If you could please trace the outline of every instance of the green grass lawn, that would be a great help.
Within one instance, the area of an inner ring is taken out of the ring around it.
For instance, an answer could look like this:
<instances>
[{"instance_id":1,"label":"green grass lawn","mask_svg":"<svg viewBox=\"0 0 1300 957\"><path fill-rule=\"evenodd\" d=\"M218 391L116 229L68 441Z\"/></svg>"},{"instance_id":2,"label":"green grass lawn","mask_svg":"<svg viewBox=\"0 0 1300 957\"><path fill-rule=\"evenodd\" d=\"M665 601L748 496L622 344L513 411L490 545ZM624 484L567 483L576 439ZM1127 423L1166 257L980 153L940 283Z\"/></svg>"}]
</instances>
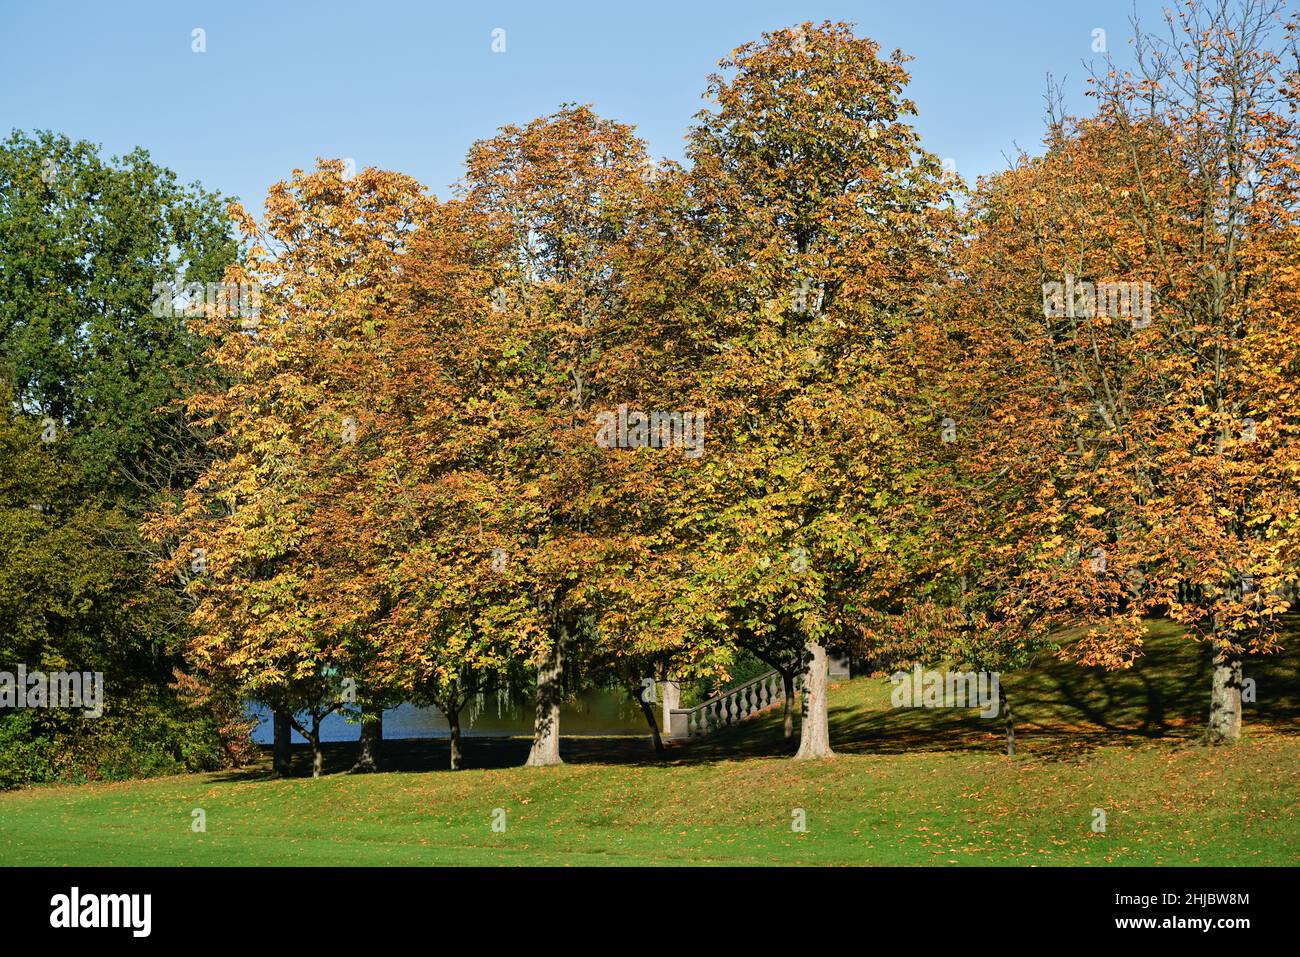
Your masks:
<instances>
[{"instance_id":1,"label":"green grass lawn","mask_svg":"<svg viewBox=\"0 0 1300 957\"><path fill-rule=\"evenodd\" d=\"M1055 661L1003 678L1018 719L1018 756L1002 754L1001 721L982 721L972 712L890 709L888 678L860 678L835 687L831 701L834 762L790 762L775 714L695 744L671 748L668 762L658 763L644 742L565 742L568 764L560 768L472 767L520 760L527 742L466 742L467 771L401 770L383 774L271 779L265 769L128 782L39 788L0 794L0 863L60 865L679 864L1293 864L1300 860L1300 727L1297 652L1246 666L1259 688L1240 746L1210 750L1196 745L1208 705L1208 670L1203 654L1164 624L1156 624L1143 662L1130 672L1112 675ZM445 759L445 743L418 742L393 748L399 766L420 768ZM190 830L195 807L206 811L206 834ZM1106 811L1106 833L1092 833L1094 807ZM791 831L793 810L806 812L807 832ZM496 808L506 811L505 832L491 829ZM344 767L348 749L336 748L331 763Z\"/></svg>"}]
</instances>

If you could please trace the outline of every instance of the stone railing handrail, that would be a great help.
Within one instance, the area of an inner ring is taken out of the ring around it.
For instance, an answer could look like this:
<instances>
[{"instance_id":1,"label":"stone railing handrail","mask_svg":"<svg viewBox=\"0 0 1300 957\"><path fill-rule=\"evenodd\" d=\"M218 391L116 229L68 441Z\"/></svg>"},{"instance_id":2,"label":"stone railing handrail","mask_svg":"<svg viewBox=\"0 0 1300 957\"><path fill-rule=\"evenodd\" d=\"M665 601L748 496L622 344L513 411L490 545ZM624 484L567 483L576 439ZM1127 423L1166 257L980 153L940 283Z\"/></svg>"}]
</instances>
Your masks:
<instances>
[{"instance_id":1,"label":"stone railing handrail","mask_svg":"<svg viewBox=\"0 0 1300 957\"><path fill-rule=\"evenodd\" d=\"M771 670L688 709L673 709L669 710L668 734L670 738L698 737L735 724L781 703L786 695L779 671ZM794 685L796 691L801 687L803 674L795 676Z\"/></svg>"}]
</instances>

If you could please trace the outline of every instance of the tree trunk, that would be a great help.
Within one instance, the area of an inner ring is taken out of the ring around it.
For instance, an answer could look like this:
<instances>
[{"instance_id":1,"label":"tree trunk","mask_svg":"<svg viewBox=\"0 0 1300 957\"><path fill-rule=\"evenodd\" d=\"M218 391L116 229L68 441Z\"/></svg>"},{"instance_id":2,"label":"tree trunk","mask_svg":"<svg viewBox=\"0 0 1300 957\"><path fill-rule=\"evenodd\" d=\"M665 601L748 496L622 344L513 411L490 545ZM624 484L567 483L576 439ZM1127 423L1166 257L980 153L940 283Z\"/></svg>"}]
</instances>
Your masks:
<instances>
[{"instance_id":1,"label":"tree trunk","mask_svg":"<svg viewBox=\"0 0 1300 957\"><path fill-rule=\"evenodd\" d=\"M784 693L784 737L787 741L793 738L794 732L793 702L794 698L794 677L793 672L782 671L781 676Z\"/></svg>"},{"instance_id":2,"label":"tree trunk","mask_svg":"<svg viewBox=\"0 0 1300 957\"><path fill-rule=\"evenodd\" d=\"M1230 651L1217 651L1213 659L1212 690L1209 722L1205 735L1205 743L1211 745L1232 744L1240 739L1242 705L1241 698L1242 676L1242 660L1240 654Z\"/></svg>"},{"instance_id":3,"label":"tree trunk","mask_svg":"<svg viewBox=\"0 0 1300 957\"><path fill-rule=\"evenodd\" d=\"M1000 707L1003 713L1006 742L1006 752L1008 756L1015 756L1015 731L1013 715L1009 700L1003 688L999 684Z\"/></svg>"},{"instance_id":4,"label":"tree trunk","mask_svg":"<svg viewBox=\"0 0 1300 957\"><path fill-rule=\"evenodd\" d=\"M309 738L312 751L312 777L317 778L321 777L323 766L323 756L321 748L320 733L321 719L313 714L311 732Z\"/></svg>"},{"instance_id":5,"label":"tree trunk","mask_svg":"<svg viewBox=\"0 0 1300 957\"><path fill-rule=\"evenodd\" d=\"M461 733L460 720L460 706L453 705L448 707L445 713L449 726L450 769L454 771L462 769L462 755L460 747L460 737Z\"/></svg>"},{"instance_id":6,"label":"tree trunk","mask_svg":"<svg viewBox=\"0 0 1300 957\"><path fill-rule=\"evenodd\" d=\"M636 697L650 729L655 750L660 757L664 757L665 749L652 705L644 699L644 694L638 689Z\"/></svg>"},{"instance_id":7,"label":"tree trunk","mask_svg":"<svg viewBox=\"0 0 1300 957\"><path fill-rule=\"evenodd\" d=\"M807 648L812 656L804 688L804 698L806 705L806 715L801 723L799 748L795 756L795 760L833 758L834 754L830 747L827 704L828 664L825 647L813 642L807 642Z\"/></svg>"},{"instance_id":8,"label":"tree trunk","mask_svg":"<svg viewBox=\"0 0 1300 957\"><path fill-rule=\"evenodd\" d=\"M554 643L550 656L538 669L536 696L535 730L533 743L525 766L536 767L562 764L559 749L559 734L560 700L562 691L563 645L561 632L560 639Z\"/></svg>"},{"instance_id":9,"label":"tree trunk","mask_svg":"<svg viewBox=\"0 0 1300 957\"><path fill-rule=\"evenodd\" d=\"M291 767L291 741L292 729L291 716L281 711L273 711L274 742L273 747L273 773L278 776L289 776Z\"/></svg>"},{"instance_id":10,"label":"tree trunk","mask_svg":"<svg viewBox=\"0 0 1300 957\"><path fill-rule=\"evenodd\" d=\"M671 712L680 708L680 683L670 679L665 679L661 686L663 690L662 717L661 729L670 736L672 733L672 723Z\"/></svg>"},{"instance_id":11,"label":"tree trunk","mask_svg":"<svg viewBox=\"0 0 1300 957\"><path fill-rule=\"evenodd\" d=\"M378 771L382 738L382 709L376 708L368 708L363 712L357 760L351 769L351 773L362 773Z\"/></svg>"}]
</instances>

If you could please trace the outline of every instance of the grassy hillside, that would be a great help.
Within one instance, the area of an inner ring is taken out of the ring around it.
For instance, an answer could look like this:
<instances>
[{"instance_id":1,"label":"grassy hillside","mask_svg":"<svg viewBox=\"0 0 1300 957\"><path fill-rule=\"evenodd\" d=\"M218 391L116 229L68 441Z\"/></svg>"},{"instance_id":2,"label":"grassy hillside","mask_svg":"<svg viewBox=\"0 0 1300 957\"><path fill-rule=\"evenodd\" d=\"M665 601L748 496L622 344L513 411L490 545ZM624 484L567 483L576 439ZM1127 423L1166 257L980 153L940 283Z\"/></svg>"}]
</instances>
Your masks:
<instances>
[{"instance_id":1,"label":"grassy hillside","mask_svg":"<svg viewBox=\"0 0 1300 957\"><path fill-rule=\"evenodd\" d=\"M11 864L879 864L1289 864L1300 858L1300 684L1296 653L1246 667L1258 686L1242 745L1209 751L1194 743L1204 722L1209 680L1204 655L1159 623L1141 665L1119 676L1052 661L1003 680L1018 718L1018 756L1002 755L1001 721L983 721L972 712L890 709L888 678L862 678L836 686L832 699L832 740L841 757L832 762L789 762L775 714L693 745L675 747L661 765L642 741L565 742L566 767L520 769L527 741L468 742L469 770L454 774L433 768L445 764L445 743L407 742L389 747L398 771L375 775L273 780L265 770L0 793L0 863ZM206 812L206 834L190 830L195 807ZM1106 812L1105 834L1091 831L1095 807ZM795 808L806 814L806 834L790 829ZM331 755L334 766L345 767L352 749L339 747ZM505 832L491 829L497 808L505 810Z\"/></svg>"}]
</instances>

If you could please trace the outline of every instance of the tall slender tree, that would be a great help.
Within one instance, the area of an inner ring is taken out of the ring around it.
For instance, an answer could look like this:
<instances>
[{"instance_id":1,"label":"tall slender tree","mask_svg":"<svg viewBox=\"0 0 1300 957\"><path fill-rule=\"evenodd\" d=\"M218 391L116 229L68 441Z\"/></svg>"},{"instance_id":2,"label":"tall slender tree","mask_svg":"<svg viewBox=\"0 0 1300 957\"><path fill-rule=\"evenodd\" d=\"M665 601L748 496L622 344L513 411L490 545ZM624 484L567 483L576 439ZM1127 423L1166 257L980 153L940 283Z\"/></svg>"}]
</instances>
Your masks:
<instances>
[{"instance_id":1,"label":"tall slender tree","mask_svg":"<svg viewBox=\"0 0 1300 957\"><path fill-rule=\"evenodd\" d=\"M245 695L265 701L313 744L313 774L321 774L320 724L328 714L355 702L355 687L382 688L385 676L374 673L370 643L387 598L381 590L360 588L340 528L340 502L355 491L354 447L367 436L362 390L376 353L375 326L395 305L401 254L429 206L420 185L406 177L369 168L349 179L340 161L322 161L316 170L272 187L262 225L237 206L232 213L250 243L248 262L227 272L229 282L254 284L261 294L254 311L219 303L208 309L204 329L213 340L212 361L229 386L194 398L190 404L201 425L214 430L216 458L186 495L180 508L162 511L149 526L154 538L178 543L163 570L186 575L195 600L193 658L200 666L232 675Z\"/></svg>"},{"instance_id":2,"label":"tall slender tree","mask_svg":"<svg viewBox=\"0 0 1300 957\"><path fill-rule=\"evenodd\" d=\"M486 317L510 360L511 382L491 397L495 419L508 425L495 466L502 488L509 486L520 537L504 558L516 566L545 642L537 661L535 734L528 765L560 764L559 719L566 655L575 655L591 630L600 599L599 578L611 550L618 546L602 473L617 465L596 443L595 412L607 392L600 376L603 351L611 345L610 331L622 301L613 274L615 243L628 229L647 170L645 148L627 126L597 117L589 108L571 106L521 127L504 127L496 137L475 144L468 157L462 202L501 243L493 284L480 292L490 306Z\"/></svg>"},{"instance_id":3,"label":"tall slender tree","mask_svg":"<svg viewBox=\"0 0 1300 957\"><path fill-rule=\"evenodd\" d=\"M849 25L826 23L771 32L723 60L689 140L691 244L702 275L689 294L697 326L693 337L709 345L697 395L709 418L707 450L686 507L701 539L693 567L714 625L785 671L805 670L806 710L797 757L831 757L826 699L828 646L841 645L862 614L878 602L893 574L887 513L897 498L908 494L907 445L897 423L903 416L904 389L890 359L899 336L915 315L926 288L940 278L936 250L946 217L941 163L922 150L909 118L916 110L903 93L908 77L901 52L882 58L877 43L854 35Z\"/></svg>"}]
</instances>

